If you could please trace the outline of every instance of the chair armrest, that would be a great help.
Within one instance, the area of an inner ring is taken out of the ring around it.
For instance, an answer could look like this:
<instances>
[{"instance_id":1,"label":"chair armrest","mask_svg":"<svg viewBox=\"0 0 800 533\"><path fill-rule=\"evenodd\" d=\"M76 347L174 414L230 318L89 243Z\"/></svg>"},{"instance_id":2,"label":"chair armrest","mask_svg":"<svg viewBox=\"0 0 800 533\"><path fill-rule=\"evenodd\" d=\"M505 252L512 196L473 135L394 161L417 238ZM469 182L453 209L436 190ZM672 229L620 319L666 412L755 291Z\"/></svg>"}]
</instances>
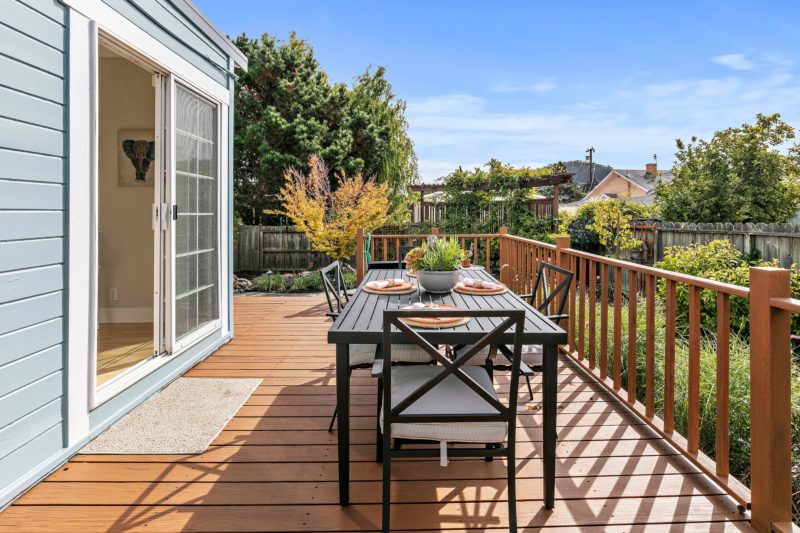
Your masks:
<instances>
[{"instance_id":1,"label":"chair armrest","mask_svg":"<svg viewBox=\"0 0 800 533\"><path fill-rule=\"evenodd\" d=\"M382 345L376 345L375 355L372 367L371 376L374 378L381 378L383 373L383 358Z\"/></svg>"},{"instance_id":2,"label":"chair armrest","mask_svg":"<svg viewBox=\"0 0 800 533\"><path fill-rule=\"evenodd\" d=\"M547 315L546 318L552 321L557 323L561 321L561 320L568 319L570 315L566 314L562 314L558 315Z\"/></svg>"},{"instance_id":3,"label":"chair armrest","mask_svg":"<svg viewBox=\"0 0 800 533\"><path fill-rule=\"evenodd\" d=\"M535 294L530 293L528 294L522 294L518 295L520 298L529 300L533 299L534 295Z\"/></svg>"},{"instance_id":4,"label":"chair armrest","mask_svg":"<svg viewBox=\"0 0 800 533\"><path fill-rule=\"evenodd\" d=\"M337 318L341 314L337 312L328 312L327 311L326 316L334 319Z\"/></svg>"},{"instance_id":5,"label":"chair armrest","mask_svg":"<svg viewBox=\"0 0 800 533\"><path fill-rule=\"evenodd\" d=\"M371 377L376 378L381 378L383 371L383 359L374 359L371 372Z\"/></svg>"}]
</instances>

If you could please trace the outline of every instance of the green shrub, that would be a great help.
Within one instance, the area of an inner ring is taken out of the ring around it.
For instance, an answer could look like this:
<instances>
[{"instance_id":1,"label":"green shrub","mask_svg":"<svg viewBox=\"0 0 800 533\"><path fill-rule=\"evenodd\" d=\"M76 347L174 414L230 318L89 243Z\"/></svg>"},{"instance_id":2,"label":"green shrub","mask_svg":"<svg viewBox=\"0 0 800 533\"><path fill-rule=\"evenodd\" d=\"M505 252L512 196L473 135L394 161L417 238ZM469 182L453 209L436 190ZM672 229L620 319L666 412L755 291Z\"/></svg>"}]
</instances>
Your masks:
<instances>
[{"instance_id":1,"label":"green shrub","mask_svg":"<svg viewBox=\"0 0 800 533\"><path fill-rule=\"evenodd\" d=\"M746 256L737 250L733 244L725 240L716 240L705 244L694 244L687 247L670 247L666 249L664 259L656 265L663 269L745 287L749 286L749 268L752 266L779 267L778 260L767 261L761 260L756 256ZM732 330L746 336L749 336L749 303L747 299L734 296L730 298L730 322ZM716 330L716 292L709 290L701 290L701 319L702 327L708 330ZM688 322L689 289L687 285L678 282L676 286L677 312L679 323L685 326ZM800 298L800 271L792 264L791 281L791 293L793 298ZM792 313L792 334L800 334L800 314ZM663 280L659 280L659 296L664 299L665 284Z\"/></svg>"},{"instance_id":2,"label":"green shrub","mask_svg":"<svg viewBox=\"0 0 800 533\"><path fill-rule=\"evenodd\" d=\"M288 292L314 292L323 290L321 278L319 272L306 272L292 277L288 286ZM355 273L351 272L343 272L343 278L346 288L350 289L354 288L356 279Z\"/></svg>"},{"instance_id":3,"label":"green shrub","mask_svg":"<svg viewBox=\"0 0 800 533\"><path fill-rule=\"evenodd\" d=\"M574 215L565 214L559 221L559 230L570 234L572 247L592 253L605 254L607 250L601 242L600 236L594 229L598 212L603 210L607 202L615 202L624 217L633 219L642 218L652 218L657 214L657 210L654 206L621 200L610 199L590 201L580 206Z\"/></svg>"},{"instance_id":4,"label":"green shrub","mask_svg":"<svg viewBox=\"0 0 800 533\"><path fill-rule=\"evenodd\" d=\"M254 290L268 292L281 292L284 287L284 278L281 274L265 273L253 279L252 282Z\"/></svg>"}]
</instances>

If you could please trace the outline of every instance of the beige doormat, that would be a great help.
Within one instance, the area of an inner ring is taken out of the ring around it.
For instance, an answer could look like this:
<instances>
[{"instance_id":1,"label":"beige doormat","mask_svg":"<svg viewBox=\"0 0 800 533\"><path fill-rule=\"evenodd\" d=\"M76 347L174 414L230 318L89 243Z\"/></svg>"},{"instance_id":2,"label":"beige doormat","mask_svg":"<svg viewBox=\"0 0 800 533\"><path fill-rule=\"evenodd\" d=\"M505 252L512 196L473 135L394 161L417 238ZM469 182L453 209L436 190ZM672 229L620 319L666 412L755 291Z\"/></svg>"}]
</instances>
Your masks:
<instances>
[{"instance_id":1,"label":"beige doormat","mask_svg":"<svg viewBox=\"0 0 800 533\"><path fill-rule=\"evenodd\" d=\"M80 451L87 454L202 454L262 381L259 379L216 378L179 378L116 422Z\"/></svg>"}]
</instances>

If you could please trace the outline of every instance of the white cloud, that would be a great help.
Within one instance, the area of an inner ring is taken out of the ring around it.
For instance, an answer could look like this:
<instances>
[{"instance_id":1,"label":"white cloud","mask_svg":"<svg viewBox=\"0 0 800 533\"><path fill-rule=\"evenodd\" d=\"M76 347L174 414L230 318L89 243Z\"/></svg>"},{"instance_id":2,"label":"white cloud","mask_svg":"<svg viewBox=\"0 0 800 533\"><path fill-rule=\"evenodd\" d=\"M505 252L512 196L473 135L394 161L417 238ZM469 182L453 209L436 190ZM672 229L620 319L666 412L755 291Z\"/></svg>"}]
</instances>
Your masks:
<instances>
[{"instance_id":1,"label":"white cloud","mask_svg":"<svg viewBox=\"0 0 800 533\"><path fill-rule=\"evenodd\" d=\"M745 71L750 70L756 67L756 64L750 60L743 54L739 53L740 54L726 54L713 57L710 59L717 63L732 69L740 71Z\"/></svg>"},{"instance_id":2,"label":"white cloud","mask_svg":"<svg viewBox=\"0 0 800 533\"><path fill-rule=\"evenodd\" d=\"M557 86L552 80L544 80L533 84L527 85L522 85L503 83L495 84L490 88L492 92L501 93L546 93L554 90Z\"/></svg>"},{"instance_id":3,"label":"white cloud","mask_svg":"<svg viewBox=\"0 0 800 533\"><path fill-rule=\"evenodd\" d=\"M448 94L408 102L409 132L415 143L422 180L429 182L452 171L460 165L466 168L481 165L493 157L515 165L539 165L561 160L582 159L587 146L595 146L597 161L622 168L640 168L656 152L662 167L667 168L672 164L676 138L686 139L694 135L708 139L715 131L746 122L751 123L757 113L780 112L786 121L796 126L800 125L800 101L796 97L800 89L800 76L794 76L791 69L759 59L759 69L716 78L653 79L651 74L629 78L599 79L585 89L570 85L545 102L522 93Z\"/></svg>"},{"instance_id":4,"label":"white cloud","mask_svg":"<svg viewBox=\"0 0 800 533\"><path fill-rule=\"evenodd\" d=\"M465 94L450 94L446 95L429 97L421 100L412 100L408 102L408 110L409 114L415 113L422 114L431 114L454 113L477 112L484 108L486 102L481 98Z\"/></svg>"}]
</instances>

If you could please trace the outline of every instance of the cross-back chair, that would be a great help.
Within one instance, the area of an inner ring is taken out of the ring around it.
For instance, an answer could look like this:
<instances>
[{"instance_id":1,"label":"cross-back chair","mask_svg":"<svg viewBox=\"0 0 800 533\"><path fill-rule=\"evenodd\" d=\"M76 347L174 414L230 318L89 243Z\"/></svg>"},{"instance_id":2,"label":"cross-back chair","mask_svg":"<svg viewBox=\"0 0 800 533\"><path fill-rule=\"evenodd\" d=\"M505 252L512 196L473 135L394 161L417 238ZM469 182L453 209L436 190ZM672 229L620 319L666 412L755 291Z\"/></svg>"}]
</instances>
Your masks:
<instances>
[{"instance_id":1,"label":"cross-back chair","mask_svg":"<svg viewBox=\"0 0 800 533\"><path fill-rule=\"evenodd\" d=\"M525 300L549 319L559 325L570 316L564 311L574 273L568 270L546 262L541 262L535 280L531 293L519 295ZM523 372L531 400L533 400L533 394L530 377L534 372L543 372L543 348L539 345L524 345L522 352L522 362L530 368L532 372ZM503 351L503 346L491 346L478 353L468 364L486 366L490 373L496 370L508 370L509 366L503 363L504 359L497 359L497 355ZM452 348L455 355L462 349L459 345Z\"/></svg>"},{"instance_id":2,"label":"cross-back chair","mask_svg":"<svg viewBox=\"0 0 800 533\"><path fill-rule=\"evenodd\" d=\"M349 297L343 277L340 263L335 261L329 265L319 270L329 310L325 315L335 320L349 303ZM352 344L349 350L349 373L356 369L370 369L380 346L373 344ZM433 360L427 353L413 345L403 345L396 348L392 361L403 364L430 364ZM332 432L338 411L338 405L334 410L329 426L328 431Z\"/></svg>"},{"instance_id":3,"label":"cross-back chair","mask_svg":"<svg viewBox=\"0 0 800 533\"><path fill-rule=\"evenodd\" d=\"M339 261L334 262L323 268L319 271L329 310L326 316L336 319L350 300L347 291Z\"/></svg>"},{"instance_id":4,"label":"cross-back chair","mask_svg":"<svg viewBox=\"0 0 800 533\"><path fill-rule=\"evenodd\" d=\"M378 425L382 433L378 458L383 464L382 532L390 531L391 462L395 458L441 457L444 466L448 455L458 457L507 457L509 531L516 533L515 441L518 381L521 366L522 336L526 311L519 309L506 310L384 310L383 331L383 356L390 359L398 341L412 342L431 356L441 366L396 366L383 364L382 358L373 363L373 375L383 376L378 388L382 397ZM502 323L471 345L465 346L463 351L454 361L442 354L402 320L413 317L486 317L503 319ZM508 336L513 327L513 347L502 355L507 358L512 375L507 403L500 401L494 388L490 374L482 367L465 365L480 350L500 342L502 336ZM392 448L392 438L440 442L437 448ZM447 448L447 443L484 443L485 447Z\"/></svg>"}]
</instances>

